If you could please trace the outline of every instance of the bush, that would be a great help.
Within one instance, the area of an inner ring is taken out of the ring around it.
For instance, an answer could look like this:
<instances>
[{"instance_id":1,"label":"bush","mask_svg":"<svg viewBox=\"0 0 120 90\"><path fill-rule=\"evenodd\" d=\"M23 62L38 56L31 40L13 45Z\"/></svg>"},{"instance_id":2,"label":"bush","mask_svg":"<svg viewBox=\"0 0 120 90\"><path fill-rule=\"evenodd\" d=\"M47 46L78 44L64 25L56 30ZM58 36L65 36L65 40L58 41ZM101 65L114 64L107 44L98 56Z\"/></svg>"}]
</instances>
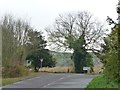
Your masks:
<instances>
[{"instance_id":1,"label":"bush","mask_svg":"<svg viewBox=\"0 0 120 90\"><path fill-rule=\"evenodd\" d=\"M106 45L103 45L104 49L103 51L103 55L101 56L103 56L103 60L101 60L105 63L103 63L105 68L104 70L104 74L106 75L109 80L117 80L115 81L120 83L120 64L119 53L118 49L119 51L119 46L120 46L118 42L118 30L120 30L120 25L119 25L112 29L112 30L111 34L106 38L105 37L105 41L104 39Z\"/></svg>"},{"instance_id":2,"label":"bush","mask_svg":"<svg viewBox=\"0 0 120 90\"><path fill-rule=\"evenodd\" d=\"M13 78L22 76L27 75L28 75L28 71L24 66L16 65L12 66L8 65L9 66L4 67L2 71L2 77L5 78Z\"/></svg>"},{"instance_id":3,"label":"bush","mask_svg":"<svg viewBox=\"0 0 120 90\"><path fill-rule=\"evenodd\" d=\"M106 78L106 76L103 75L95 77L89 84L89 85L88 85L86 90L94 90L95 89L95 90L98 90L98 88L102 88L101 90L102 90L103 88L114 88L114 89L112 89L113 90L115 89L116 90L118 88L118 83L117 82L115 82L115 80L113 80L111 81L108 79ZM103 89L106 90L106 89ZM91 89L90 88L91 88ZM94 88L94 89L93 88ZM96 88L96 89L95 88Z\"/></svg>"}]
</instances>

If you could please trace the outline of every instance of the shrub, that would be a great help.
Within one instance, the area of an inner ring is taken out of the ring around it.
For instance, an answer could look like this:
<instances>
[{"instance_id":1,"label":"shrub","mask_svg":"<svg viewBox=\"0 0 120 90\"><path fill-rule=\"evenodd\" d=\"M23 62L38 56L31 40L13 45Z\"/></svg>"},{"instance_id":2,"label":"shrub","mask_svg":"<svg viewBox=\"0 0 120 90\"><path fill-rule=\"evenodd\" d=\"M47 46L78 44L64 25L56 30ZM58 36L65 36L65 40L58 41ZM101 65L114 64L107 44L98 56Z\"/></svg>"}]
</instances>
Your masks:
<instances>
[{"instance_id":1,"label":"shrub","mask_svg":"<svg viewBox=\"0 0 120 90\"><path fill-rule=\"evenodd\" d=\"M9 66L4 67L2 71L2 77L5 78L13 78L22 76L27 75L28 75L28 71L24 66L16 65L10 66L12 65L7 65Z\"/></svg>"}]
</instances>

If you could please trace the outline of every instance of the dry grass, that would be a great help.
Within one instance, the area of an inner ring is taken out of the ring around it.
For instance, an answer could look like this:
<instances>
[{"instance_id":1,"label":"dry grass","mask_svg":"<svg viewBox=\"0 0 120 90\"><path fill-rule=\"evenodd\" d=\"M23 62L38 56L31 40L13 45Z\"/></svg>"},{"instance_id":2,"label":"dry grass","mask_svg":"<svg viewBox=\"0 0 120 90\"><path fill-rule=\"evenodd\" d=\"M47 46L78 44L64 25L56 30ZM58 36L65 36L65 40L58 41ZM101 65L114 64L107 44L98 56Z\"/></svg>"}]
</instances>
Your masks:
<instances>
[{"instance_id":1,"label":"dry grass","mask_svg":"<svg viewBox=\"0 0 120 90\"><path fill-rule=\"evenodd\" d=\"M16 77L16 78L0 78L1 83L0 83L0 87L1 85L4 86L5 85L11 84L21 80L20 81L25 79L28 79L28 78L33 78L33 77L40 76L40 75L43 75L47 73L42 73L42 72L30 72L29 75L26 76L22 76L22 77ZM1 84L2 83L2 84Z\"/></svg>"},{"instance_id":2,"label":"dry grass","mask_svg":"<svg viewBox=\"0 0 120 90\"><path fill-rule=\"evenodd\" d=\"M96 64L98 65L94 65L93 69L95 74L98 74L103 72L102 68L103 66L103 64Z\"/></svg>"},{"instance_id":3,"label":"dry grass","mask_svg":"<svg viewBox=\"0 0 120 90\"><path fill-rule=\"evenodd\" d=\"M74 68L72 66L68 67L64 67L66 66L62 67L52 67L54 68L44 67L39 70L41 72L56 73L69 73L67 72L71 73L74 72ZM102 72L102 71L101 67L102 69L102 64L98 64L93 67L94 72L92 73L96 74L100 74L98 73Z\"/></svg>"},{"instance_id":4,"label":"dry grass","mask_svg":"<svg viewBox=\"0 0 120 90\"><path fill-rule=\"evenodd\" d=\"M73 67L52 67L54 68L43 67L43 68L38 71L44 72L55 73L64 73L73 72L74 71Z\"/></svg>"}]
</instances>

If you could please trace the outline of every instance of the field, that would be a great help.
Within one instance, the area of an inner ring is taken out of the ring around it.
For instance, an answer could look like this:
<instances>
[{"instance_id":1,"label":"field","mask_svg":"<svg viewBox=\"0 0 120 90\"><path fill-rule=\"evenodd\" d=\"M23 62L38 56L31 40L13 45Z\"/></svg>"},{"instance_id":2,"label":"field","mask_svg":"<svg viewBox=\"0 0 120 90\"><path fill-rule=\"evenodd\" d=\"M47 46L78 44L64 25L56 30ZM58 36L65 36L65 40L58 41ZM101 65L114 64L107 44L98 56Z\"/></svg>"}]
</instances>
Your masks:
<instances>
[{"instance_id":1,"label":"field","mask_svg":"<svg viewBox=\"0 0 120 90\"><path fill-rule=\"evenodd\" d=\"M65 66L69 66L73 65L73 61L71 59L72 53L62 52L57 52L51 51L51 53L54 59L55 57L56 61L56 67L59 66L57 67L62 66L60 67Z\"/></svg>"},{"instance_id":2,"label":"field","mask_svg":"<svg viewBox=\"0 0 120 90\"><path fill-rule=\"evenodd\" d=\"M51 51L51 52L53 56L56 60L56 67L54 68L48 68L50 69L46 68L42 69L42 71L53 72L67 72L68 67L73 67L74 65L74 63L72 59L71 60L72 53L58 52ZM97 56L90 52L90 53L93 57L93 61L94 67L93 66L94 74L98 74L102 72L102 68L101 70L103 64L101 63L99 58L97 58ZM73 72L73 68L72 70L69 71Z\"/></svg>"}]
</instances>

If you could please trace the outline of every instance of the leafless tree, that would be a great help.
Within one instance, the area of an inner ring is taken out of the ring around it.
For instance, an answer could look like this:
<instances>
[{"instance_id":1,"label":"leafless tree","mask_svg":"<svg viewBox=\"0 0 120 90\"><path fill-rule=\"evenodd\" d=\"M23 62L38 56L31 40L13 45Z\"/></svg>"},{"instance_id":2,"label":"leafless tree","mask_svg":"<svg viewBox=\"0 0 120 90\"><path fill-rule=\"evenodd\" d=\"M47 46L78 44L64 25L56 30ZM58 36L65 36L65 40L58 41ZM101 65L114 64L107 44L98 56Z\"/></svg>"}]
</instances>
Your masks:
<instances>
[{"instance_id":1,"label":"leafless tree","mask_svg":"<svg viewBox=\"0 0 120 90\"><path fill-rule=\"evenodd\" d=\"M5 15L0 21L2 23L0 23L2 34L2 45L3 59L6 64L8 62L4 60L8 60L12 63L14 61L10 61L10 60L14 60L14 59L18 61L16 62L20 62L22 64L26 54L25 55L26 51L25 44L27 43L29 38L28 36L28 32L31 28L29 24L21 19L16 19L14 18L10 15Z\"/></svg>"},{"instance_id":2,"label":"leafless tree","mask_svg":"<svg viewBox=\"0 0 120 90\"><path fill-rule=\"evenodd\" d=\"M57 47L65 47L67 49L69 48L74 50L75 44L73 44L82 37L84 38L84 45L80 46L88 50L97 51L99 51L100 46L102 42L103 37L106 35L106 30L104 29L104 25L100 23L97 19L95 19L91 13L84 11L83 12L73 13L71 13L63 15L59 15L59 16L55 21L55 23L54 28L46 28L47 33L48 33L49 38L48 38L50 42L51 42L57 45Z\"/></svg>"}]
</instances>

